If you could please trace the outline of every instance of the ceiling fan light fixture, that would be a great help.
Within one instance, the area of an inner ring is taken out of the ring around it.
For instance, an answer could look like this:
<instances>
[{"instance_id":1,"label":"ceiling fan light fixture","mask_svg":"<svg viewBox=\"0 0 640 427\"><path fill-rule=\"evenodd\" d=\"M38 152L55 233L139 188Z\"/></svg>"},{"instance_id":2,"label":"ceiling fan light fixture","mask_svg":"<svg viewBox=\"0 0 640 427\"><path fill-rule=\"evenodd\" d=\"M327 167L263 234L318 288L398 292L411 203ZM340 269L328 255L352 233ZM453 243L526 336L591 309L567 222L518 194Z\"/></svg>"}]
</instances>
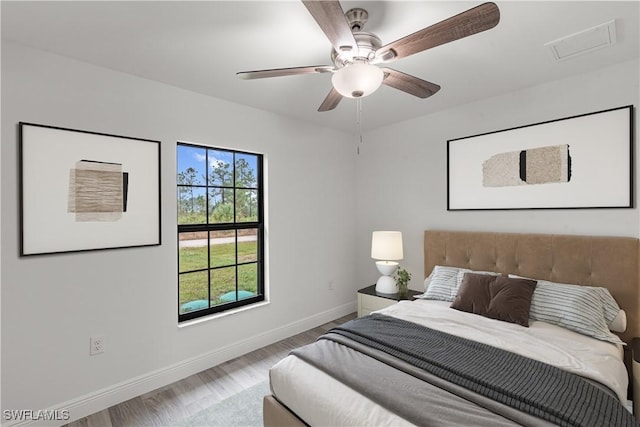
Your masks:
<instances>
[{"instance_id":1,"label":"ceiling fan light fixture","mask_svg":"<svg viewBox=\"0 0 640 427\"><path fill-rule=\"evenodd\" d=\"M344 67L334 73L332 77L332 84L336 91L345 97L352 98L358 98L370 95L378 89L382 83L384 76L383 71L376 66L366 63L355 63Z\"/></svg>"}]
</instances>

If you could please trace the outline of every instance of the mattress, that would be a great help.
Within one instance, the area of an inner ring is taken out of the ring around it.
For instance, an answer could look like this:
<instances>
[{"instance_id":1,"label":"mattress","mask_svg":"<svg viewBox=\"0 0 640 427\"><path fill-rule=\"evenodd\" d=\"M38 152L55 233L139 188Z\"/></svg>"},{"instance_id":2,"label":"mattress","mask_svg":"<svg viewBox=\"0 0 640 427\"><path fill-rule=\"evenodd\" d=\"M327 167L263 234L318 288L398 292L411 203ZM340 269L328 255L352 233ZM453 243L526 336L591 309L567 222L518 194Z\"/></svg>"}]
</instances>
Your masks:
<instances>
[{"instance_id":1,"label":"mattress","mask_svg":"<svg viewBox=\"0 0 640 427\"><path fill-rule=\"evenodd\" d=\"M535 321L527 329L521 326L451 309L448 302L424 300L399 302L378 312L510 351L547 363L596 381L609 387L622 402L626 402L628 379L621 346L593 339L557 326ZM311 425L412 425L406 421L295 356L290 355L275 365L270 372L272 393L291 410Z\"/></svg>"}]
</instances>

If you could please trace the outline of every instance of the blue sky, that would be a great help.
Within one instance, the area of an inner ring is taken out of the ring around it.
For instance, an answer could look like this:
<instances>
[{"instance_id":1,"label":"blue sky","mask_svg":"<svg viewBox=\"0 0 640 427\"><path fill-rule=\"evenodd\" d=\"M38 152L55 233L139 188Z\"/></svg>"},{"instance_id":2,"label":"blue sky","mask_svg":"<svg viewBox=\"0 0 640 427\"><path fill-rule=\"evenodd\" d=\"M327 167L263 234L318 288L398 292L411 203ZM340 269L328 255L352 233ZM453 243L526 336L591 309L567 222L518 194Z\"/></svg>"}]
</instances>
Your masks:
<instances>
[{"instance_id":1,"label":"blue sky","mask_svg":"<svg viewBox=\"0 0 640 427\"><path fill-rule=\"evenodd\" d=\"M206 157L206 153L208 150L208 156L209 164L213 166L219 162L230 164L233 162L233 154L228 152L198 147L178 145L177 150L177 174L191 167L197 170L199 181L206 173L206 167L205 163ZM256 156L248 154L237 153L236 158L244 158L254 170L254 176L257 176L256 166L257 162ZM197 183L204 184L204 181Z\"/></svg>"}]
</instances>

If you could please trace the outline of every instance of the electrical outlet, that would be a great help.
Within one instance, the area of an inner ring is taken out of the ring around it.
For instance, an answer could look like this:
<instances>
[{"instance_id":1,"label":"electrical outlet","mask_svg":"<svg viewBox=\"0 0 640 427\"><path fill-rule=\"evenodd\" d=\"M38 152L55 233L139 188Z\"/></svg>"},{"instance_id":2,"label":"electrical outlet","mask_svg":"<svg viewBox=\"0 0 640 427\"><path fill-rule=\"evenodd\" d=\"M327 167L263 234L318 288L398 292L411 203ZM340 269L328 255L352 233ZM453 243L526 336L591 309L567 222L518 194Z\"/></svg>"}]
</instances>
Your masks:
<instances>
[{"instance_id":1,"label":"electrical outlet","mask_svg":"<svg viewBox=\"0 0 640 427\"><path fill-rule=\"evenodd\" d=\"M90 353L89 353L91 356L99 354L104 353L105 338L101 335L96 335L98 336L94 336L90 337Z\"/></svg>"},{"instance_id":2,"label":"electrical outlet","mask_svg":"<svg viewBox=\"0 0 640 427\"><path fill-rule=\"evenodd\" d=\"M329 280L328 285L328 289L330 290L334 290L334 282L333 280Z\"/></svg>"}]
</instances>

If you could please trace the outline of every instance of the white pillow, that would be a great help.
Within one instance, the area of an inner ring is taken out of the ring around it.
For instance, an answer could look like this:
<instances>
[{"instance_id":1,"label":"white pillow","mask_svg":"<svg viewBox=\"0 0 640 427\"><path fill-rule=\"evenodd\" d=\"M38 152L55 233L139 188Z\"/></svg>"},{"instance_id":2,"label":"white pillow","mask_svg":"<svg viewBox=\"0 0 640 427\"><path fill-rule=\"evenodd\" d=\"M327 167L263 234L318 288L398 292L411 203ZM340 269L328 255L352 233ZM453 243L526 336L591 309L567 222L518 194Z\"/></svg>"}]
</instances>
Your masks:
<instances>
[{"instance_id":1,"label":"white pillow","mask_svg":"<svg viewBox=\"0 0 640 427\"><path fill-rule=\"evenodd\" d=\"M606 288L556 283L539 279L531 301L529 320L536 320L557 325L593 338L618 344L625 344L618 337L610 332L609 326L616 318L621 310L609 292ZM521 277L514 275L508 275L512 277Z\"/></svg>"},{"instance_id":2,"label":"white pillow","mask_svg":"<svg viewBox=\"0 0 640 427\"><path fill-rule=\"evenodd\" d=\"M434 268L430 274L425 279L423 283L424 287L425 292L426 291L429 285L430 280L433 275L433 271L436 269Z\"/></svg>"},{"instance_id":3,"label":"white pillow","mask_svg":"<svg viewBox=\"0 0 640 427\"><path fill-rule=\"evenodd\" d=\"M618 313L616 317L614 319L608 326L610 330L615 332L619 332L621 333L626 331L627 323L627 319L625 311L621 309Z\"/></svg>"}]
</instances>

